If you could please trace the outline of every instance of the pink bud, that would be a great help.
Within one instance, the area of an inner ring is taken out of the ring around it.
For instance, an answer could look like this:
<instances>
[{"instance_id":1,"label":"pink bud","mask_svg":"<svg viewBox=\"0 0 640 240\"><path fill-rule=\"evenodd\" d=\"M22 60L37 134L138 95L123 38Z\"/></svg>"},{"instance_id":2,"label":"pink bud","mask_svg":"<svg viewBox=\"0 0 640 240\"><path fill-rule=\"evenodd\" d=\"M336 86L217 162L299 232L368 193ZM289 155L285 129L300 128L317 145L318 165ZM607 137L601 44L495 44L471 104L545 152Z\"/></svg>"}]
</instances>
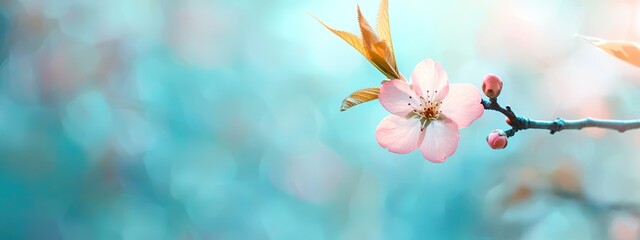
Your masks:
<instances>
[{"instance_id":1,"label":"pink bud","mask_svg":"<svg viewBox=\"0 0 640 240\"><path fill-rule=\"evenodd\" d=\"M493 74L489 74L484 77L483 82L482 89L485 95L490 98L496 98L499 96L502 89L503 84L499 77Z\"/></svg>"},{"instance_id":2,"label":"pink bud","mask_svg":"<svg viewBox=\"0 0 640 240\"><path fill-rule=\"evenodd\" d=\"M508 125L513 126L513 124L508 116L507 118L506 116L505 121Z\"/></svg>"},{"instance_id":3,"label":"pink bud","mask_svg":"<svg viewBox=\"0 0 640 240\"><path fill-rule=\"evenodd\" d=\"M502 149L506 147L508 142L506 134L503 130L497 129L491 132L486 138L487 142L492 149Z\"/></svg>"}]
</instances>

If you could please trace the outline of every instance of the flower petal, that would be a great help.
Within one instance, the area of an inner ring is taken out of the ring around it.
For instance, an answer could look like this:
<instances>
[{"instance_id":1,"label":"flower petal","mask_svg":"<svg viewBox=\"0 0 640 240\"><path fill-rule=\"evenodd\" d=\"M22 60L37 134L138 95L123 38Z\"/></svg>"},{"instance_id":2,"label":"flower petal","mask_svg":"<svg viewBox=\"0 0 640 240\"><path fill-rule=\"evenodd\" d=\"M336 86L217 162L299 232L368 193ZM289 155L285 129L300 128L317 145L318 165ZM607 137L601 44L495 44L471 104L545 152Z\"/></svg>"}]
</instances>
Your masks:
<instances>
[{"instance_id":1,"label":"flower petal","mask_svg":"<svg viewBox=\"0 0 640 240\"><path fill-rule=\"evenodd\" d=\"M457 124L459 128L463 128L469 125L483 114L484 108L481 102L482 97L480 92L476 87L471 84L451 84L450 90L439 109L444 115L452 120Z\"/></svg>"},{"instance_id":2,"label":"flower petal","mask_svg":"<svg viewBox=\"0 0 640 240\"><path fill-rule=\"evenodd\" d=\"M415 108L409 104L416 106L420 104L416 101L416 95L411 89L410 85L406 82L402 80L392 80L382 84L378 97L380 102L385 109L391 113L400 116L405 117L415 109Z\"/></svg>"},{"instance_id":3,"label":"flower petal","mask_svg":"<svg viewBox=\"0 0 640 240\"><path fill-rule=\"evenodd\" d=\"M419 118L406 118L393 115L389 115L381 121L376 130L376 138L378 142L382 147L387 149L391 152L398 153L408 153L416 149L424 137L424 131L420 131L421 125Z\"/></svg>"},{"instance_id":4,"label":"flower petal","mask_svg":"<svg viewBox=\"0 0 640 240\"><path fill-rule=\"evenodd\" d=\"M440 163L445 161L447 157L451 156L456 150L460 136L457 124L452 120L446 117L442 120L434 121L429 124L426 129L426 133L423 141L419 148L423 156L428 160L435 163Z\"/></svg>"},{"instance_id":5,"label":"flower petal","mask_svg":"<svg viewBox=\"0 0 640 240\"><path fill-rule=\"evenodd\" d=\"M413 85L413 89L417 95L425 97L429 96L433 96L435 91L439 91L435 99L437 101L442 101L447 95L449 86L448 81L448 77L446 73L442 68L439 63L430 59L425 59L416 65L413 72L411 76L411 81Z\"/></svg>"}]
</instances>

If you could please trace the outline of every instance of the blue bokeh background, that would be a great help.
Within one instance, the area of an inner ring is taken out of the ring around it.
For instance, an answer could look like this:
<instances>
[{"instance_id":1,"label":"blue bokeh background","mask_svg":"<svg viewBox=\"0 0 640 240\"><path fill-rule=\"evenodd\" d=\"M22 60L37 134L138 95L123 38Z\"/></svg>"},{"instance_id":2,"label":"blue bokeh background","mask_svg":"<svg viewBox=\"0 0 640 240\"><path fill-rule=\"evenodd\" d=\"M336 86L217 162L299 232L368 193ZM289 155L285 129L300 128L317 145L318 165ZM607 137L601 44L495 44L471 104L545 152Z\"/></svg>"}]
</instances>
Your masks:
<instances>
[{"instance_id":1,"label":"blue bokeh background","mask_svg":"<svg viewBox=\"0 0 640 240\"><path fill-rule=\"evenodd\" d=\"M425 162L418 151L404 155L391 154L377 144L374 133L378 122L388 114L376 101L339 112L341 100L354 90L378 85L384 77L359 54L316 22L308 13L317 16L335 28L357 32L356 3L374 24L379 1L366 0L289 1L285 0L122 0L100 1L66 0L0 0L0 239L637 239L640 235L640 184L639 133L592 130L555 133L531 130L511 138L507 149L497 151L489 149L484 138L493 129L507 127L503 116L489 111L471 126L462 130L458 150L445 164ZM479 86L485 73L499 74L506 84L499 101L511 105L520 115L540 119L593 117L627 119L640 117L640 70L599 52L574 34L635 41L640 40L640 3L626 0L520 0L424 1L390 0L391 27L400 70L408 76L416 63L425 58L440 60L452 83L468 82Z\"/></svg>"}]
</instances>

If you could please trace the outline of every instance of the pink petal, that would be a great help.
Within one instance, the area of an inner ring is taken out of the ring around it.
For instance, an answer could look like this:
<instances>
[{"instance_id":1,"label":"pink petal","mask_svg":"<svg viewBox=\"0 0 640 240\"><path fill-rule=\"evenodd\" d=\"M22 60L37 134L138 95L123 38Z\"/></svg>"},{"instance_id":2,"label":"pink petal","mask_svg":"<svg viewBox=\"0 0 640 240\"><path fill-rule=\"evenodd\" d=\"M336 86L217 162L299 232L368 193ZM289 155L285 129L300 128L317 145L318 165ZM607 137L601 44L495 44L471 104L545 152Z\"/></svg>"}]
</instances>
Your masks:
<instances>
[{"instance_id":1,"label":"pink petal","mask_svg":"<svg viewBox=\"0 0 640 240\"><path fill-rule=\"evenodd\" d=\"M435 99L437 101L441 101L447 95L449 86L448 81L448 77L446 73L442 68L439 63L430 59L426 59L416 65L413 72L411 76L411 81L414 86L413 90L415 91L417 95L425 97L434 95L434 91L439 91ZM426 92L429 91L429 94Z\"/></svg>"},{"instance_id":2,"label":"pink petal","mask_svg":"<svg viewBox=\"0 0 640 240\"><path fill-rule=\"evenodd\" d=\"M420 131L421 125L419 118L406 118L393 115L389 115L383 119L376 129L376 138L378 142L383 148L387 148L390 152L399 153L408 153L416 149L424 137L424 131Z\"/></svg>"},{"instance_id":3,"label":"pink petal","mask_svg":"<svg viewBox=\"0 0 640 240\"><path fill-rule=\"evenodd\" d=\"M449 92L439 109L447 117L453 120L457 124L459 128L463 128L469 125L483 114L484 108L480 102L482 97L480 92L476 87L471 84L451 84Z\"/></svg>"},{"instance_id":4,"label":"pink petal","mask_svg":"<svg viewBox=\"0 0 640 240\"><path fill-rule=\"evenodd\" d=\"M460 136L457 124L452 120L445 117L443 120L433 121L427 127L425 136L423 141L419 148L423 156L428 160L435 163L440 163L445 161L447 157L451 156L456 150Z\"/></svg>"},{"instance_id":5,"label":"pink petal","mask_svg":"<svg viewBox=\"0 0 640 240\"><path fill-rule=\"evenodd\" d=\"M413 106L409 105L409 103L415 106L420 105L416 100L416 95L411 89L410 85L406 81L400 80L392 80L382 84L378 98L383 107L389 112L399 116L406 116L414 110Z\"/></svg>"}]
</instances>

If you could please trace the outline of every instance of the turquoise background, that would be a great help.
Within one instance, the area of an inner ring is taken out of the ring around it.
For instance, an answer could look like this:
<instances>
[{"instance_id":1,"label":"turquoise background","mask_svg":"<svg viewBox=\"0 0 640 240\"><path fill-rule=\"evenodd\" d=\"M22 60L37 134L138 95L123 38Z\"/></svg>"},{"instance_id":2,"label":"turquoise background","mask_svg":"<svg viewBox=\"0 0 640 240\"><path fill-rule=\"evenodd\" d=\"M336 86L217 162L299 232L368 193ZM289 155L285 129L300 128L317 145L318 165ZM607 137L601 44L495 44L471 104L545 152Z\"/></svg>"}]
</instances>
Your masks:
<instances>
[{"instance_id":1,"label":"turquoise background","mask_svg":"<svg viewBox=\"0 0 640 240\"><path fill-rule=\"evenodd\" d=\"M637 239L640 231L637 205L640 201L639 133L591 130L555 133L534 130L518 133L504 150L491 150L484 139L494 128L508 129L503 116L491 111L462 131L458 151L443 164L426 162L418 151L404 155L393 154L380 147L375 138L376 126L388 113L375 101L339 113L341 100L356 89L377 86L384 76L348 45L321 26L309 13L334 27L357 33L356 3L374 25L378 2L366 0L289 1L285 0L127 0L95 1L8 0L0 2L0 238L7 239ZM518 115L539 119L596 117L623 119L638 118L640 70L604 54L574 34L635 41L640 40L640 6L636 1L520 0L424 1L390 0L391 29L400 71L408 77L416 63L428 57L441 61L452 83L472 83L479 87L486 73L500 74L505 84L499 102L511 105Z\"/></svg>"}]
</instances>

